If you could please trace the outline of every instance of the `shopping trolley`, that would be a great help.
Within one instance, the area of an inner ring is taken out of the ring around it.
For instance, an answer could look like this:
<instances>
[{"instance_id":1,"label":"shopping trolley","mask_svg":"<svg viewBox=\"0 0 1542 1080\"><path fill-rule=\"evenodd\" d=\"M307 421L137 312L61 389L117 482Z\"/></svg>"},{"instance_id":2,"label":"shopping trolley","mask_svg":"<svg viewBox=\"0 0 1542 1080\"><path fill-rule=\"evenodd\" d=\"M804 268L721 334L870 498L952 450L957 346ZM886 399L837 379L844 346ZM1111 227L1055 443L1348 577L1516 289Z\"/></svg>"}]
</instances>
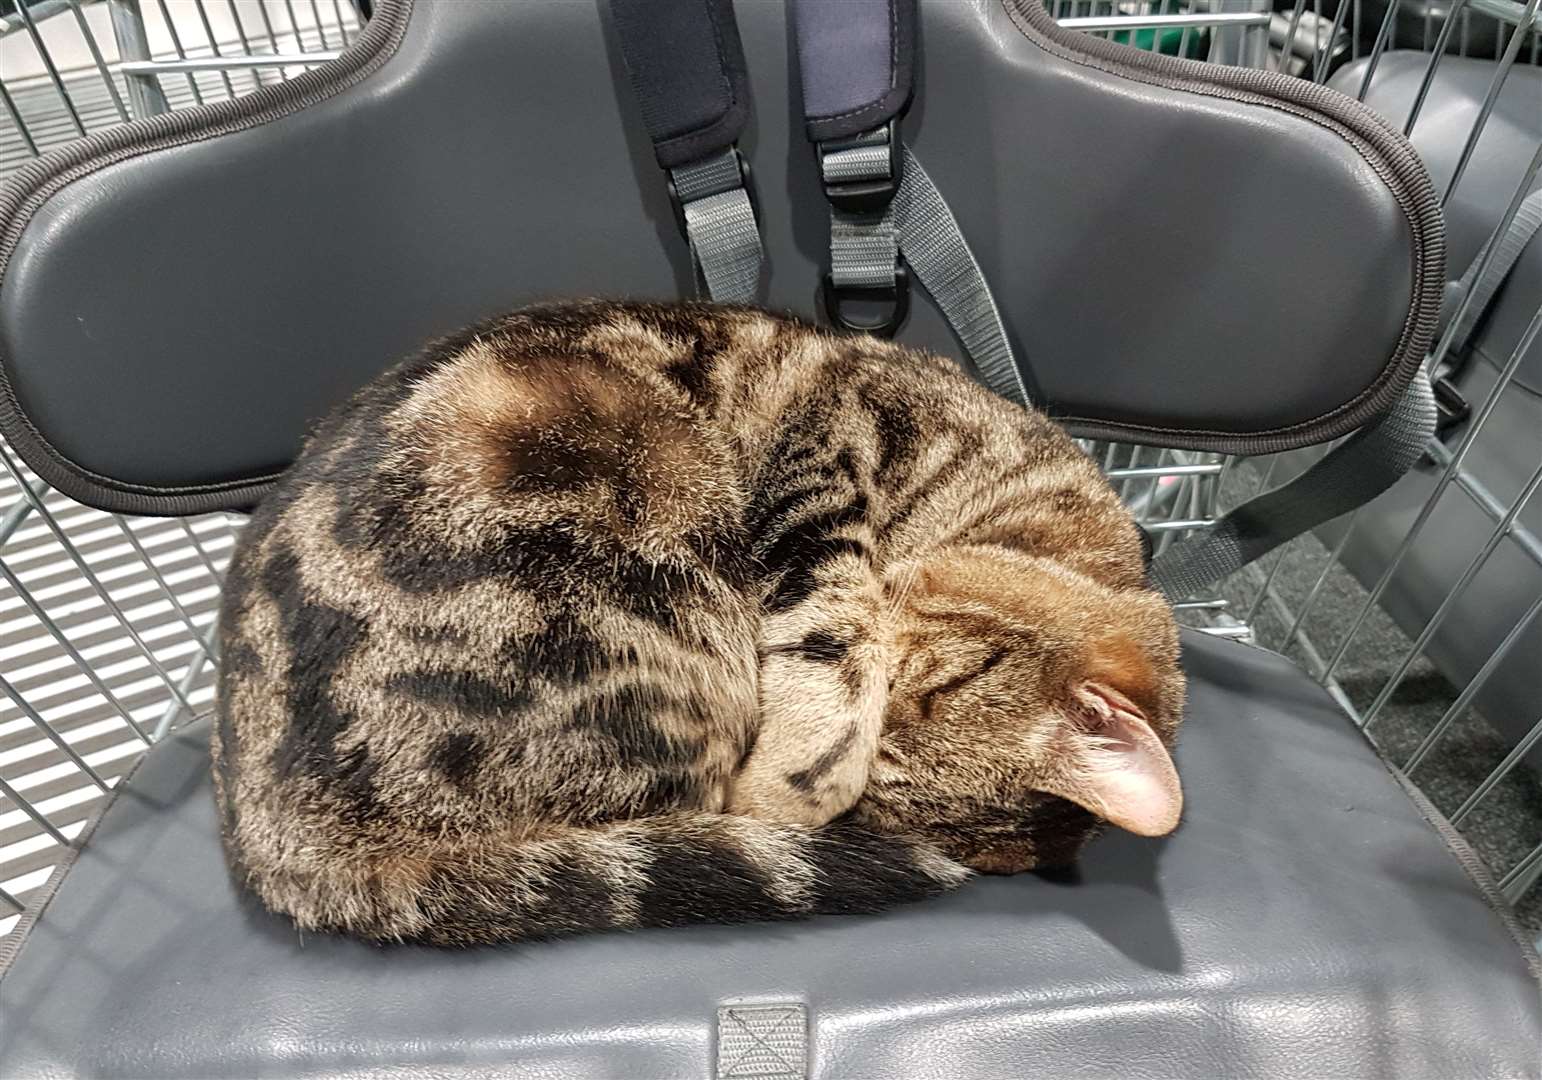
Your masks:
<instances>
[{"instance_id":1,"label":"shopping trolley","mask_svg":"<svg viewBox=\"0 0 1542 1080\"><path fill-rule=\"evenodd\" d=\"M1528 761L1542 738L1538 689L1525 672L1536 630L1535 576L1537 565L1536 448L1526 449L1525 374L1535 362L1537 319L1534 263L1523 253L1457 358L1454 316L1432 348L1430 372L1447 383L1448 422L1425 467L1376 504L1294 542L1273 558L1178 604L1181 619L1210 635L1258 642L1293 655L1457 824L1534 934L1540 927L1533 886L1542 868L1542 805ZM148 746L175 738L209 711L218 576L241 519L224 513L167 520L89 511L51 488L4 447L4 513L0 520L0 657L0 889L11 935L0 956L18 951L64 867L86 843L96 814ZM1432 169L1449 218L1460 207L1464 232L1451 238L1452 275L1477 261L1482 243L1511 229L1536 181L1542 134L1525 130L1537 52L1537 3L1473 0L1450 7L1293 4L1275 12L1256 2L1065 3L1051 4L1053 16L1078 31L1165 54L1286 72L1362 98L1406 132L1429 161L1447 152L1449 169ZM114 124L259 91L333 60L361 34L365 19L348 3L103 2L14 6L2 23L0 161L13 174L38 154ZM1087 442L1152 535L1157 552L1210 527L1229 506L1304 469L1315 450L1258 458L1101 440ZM1486 442L1512 412L1520 473L1495 480L1485 464ZM1485 523L1455 569L1413 572L1480 518ZM1514 553L1522 570L1503 567L1509 606L1475 602L1485 570ZM1455 111L1467 126L1437 146L1421 141L1421 123ZM1312 217L1312 191L1294 203L1258 208L1259 214ZM1194 190L1194 213L1204 215L1227 181ZM1121 213L1141 214L1138 185ZM1449 529L1442 525L1457 498L1467 500Z\"/></svg>"}]
</instances>

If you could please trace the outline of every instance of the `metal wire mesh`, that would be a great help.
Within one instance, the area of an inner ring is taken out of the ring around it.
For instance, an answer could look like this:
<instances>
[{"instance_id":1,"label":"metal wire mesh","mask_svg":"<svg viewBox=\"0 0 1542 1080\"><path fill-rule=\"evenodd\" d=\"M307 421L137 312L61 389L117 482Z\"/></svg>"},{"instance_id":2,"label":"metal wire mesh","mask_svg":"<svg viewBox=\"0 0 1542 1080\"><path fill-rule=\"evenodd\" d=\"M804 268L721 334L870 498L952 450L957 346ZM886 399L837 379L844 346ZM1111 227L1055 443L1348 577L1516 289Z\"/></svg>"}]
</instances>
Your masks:
<instances>
[{"instance_id":1,"label":"metal wire mesh","mask_svg":"<svg viewBox=\"0 0 1542 1080\"><path fill-rule=\"evenodd\" d=\"M1339 561L1354 540L1358 517L1288 546L1280 555L1179 606L1180 619L1215 634L1266 644L1295 656L1441 805L1487 859L1508 898L1521 902L1542 872L1542 800L1526 760L1542 745L1542 689L1520 737L1505 737L1475 709L1485 685L1508 664L1536 662L1520 651L1542 605L1536 597L1498 635L1477 672L1459 672L1431 661L1430 647L1471 582L1512 548L1542 566L1542 548L1525 516L1542 468L1516 491L1490 492L1468 461L1542 321L1541 309L1521 345L1493 376L1455 440L1430 447L1435 486L1379 574L1363 584L1344 572ZM210 706L211 628L220 572L238 523L219 515L187 521L129 520L88 510L43 487L6 449L0 480L0 934L5 932L113 784L152 740ZM246 93L328 59L357 33L362 21L352 3L321 0L0 0L0 173L81 134L140 116ZM1419 49L1428 55L1425 88L1447 54L1493 60L1493 88L1443 194L1450 201L1482 136L1495 97L1515 65L1538 63L1537 0L1343 0L1286 0L1277 10L1266 0L1046 0L1062 23L1141 49L1214 62L1273 68L1321 82L1362 57L1368 61L1358 92L1365 98L1389 49ZM1121 444L1088 444L1152 535L1158 552L1184 533L1208 527L1224 508L1294 475L1311 462L1310 453L1258 461ZM1452 499L1470 500L1493 523L1444 603L1420 626L1398 626L1383 610L1398 573L1429 541L1428 522ZM1408 724L1407 689L1437 685L1437 707L1426 722ZM1392 121L1412 131L1418 122L1424 90L1412 110ZM1516 189L1517 200L1535 180L1535 163ZM1509 210L1494 207L1494 232L1504 228Z\"/></svg>"},{"instance_id":2,"label":"metal wire mesh","mask_svg":"<svg viewBox=\"0 0 1542 1080\"><path fill-rule=\"evenodd\" d=\"M0 19L0 174L14 170L34 155L87 133L131 119L247 93L334 57L359 31L362 20L350 0L36 0L3 5L11 11Z\"/></svg>"}]
</instances>

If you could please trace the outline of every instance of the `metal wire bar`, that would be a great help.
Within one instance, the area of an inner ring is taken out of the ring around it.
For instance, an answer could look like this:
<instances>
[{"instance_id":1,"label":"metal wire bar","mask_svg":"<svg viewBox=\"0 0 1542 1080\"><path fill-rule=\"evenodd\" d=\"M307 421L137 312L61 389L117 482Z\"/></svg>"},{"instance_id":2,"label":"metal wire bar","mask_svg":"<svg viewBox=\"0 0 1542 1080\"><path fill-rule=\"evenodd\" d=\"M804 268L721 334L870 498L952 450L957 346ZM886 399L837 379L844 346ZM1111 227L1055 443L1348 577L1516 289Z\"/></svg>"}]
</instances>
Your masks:
<instances>
[{"instance_id":1,"label":"metal wire bar","mask_svg":"<svg viewBox=\"0 0 1542 1080\"><path fill-rule=\"evenodd\" d=\"M313 51L309 53L187 58L173 60L124 61L118 64L115 69L124 74L185 73L191 79L193 72L213 71L218 72L291 66L316 66L336 59L341 53L330 51Z\"/></svg>"},{"instance_id":2,"label":"metal wire bar","mask_svg":"<svg viewBox=\"0 0 1542 1080\"><path fill-rule=\"evenodd\" d=\"M0 518L0 545L3 545L31 512L32 502L23 496L13 503ZM41 498L48 490L47 485L40 480L30 487L36 497Z\"/></svg>"},{"instance_id":3,"label":"metal wire bar","mask_svg":"<svg viewBox=\"0 0 1542 1080\"><path fill-rule=\"evenodd\" d=\"M1343 21L1349 7L1345 0L1338 0L1333 21L1329 29L1326 43L1320 45L1317 54L1312 81L1318 83L1323 82L1334 45L1343 27Z\"/></svg>"},{"instance_id":4,"label":"metal wire bar","mask_svg":"<svg viewBox=\"0 0 1542 1080\"><path fill-rule=\"evenodd\" d=\"M345 47L351 43L342 9L339 0L331 0L336 22L342 42Z\"/></svg>"},{"instance_id":5,"label":"metal wire bar","mask_svg":"<svg viewBox=\"0 0 1542 1080\"><path fill-rule=\"evenodd\" d=\"M149 60L151 56L139 0L106 0L120 61ZM153 76L125 74L125 83L135 114L141 117L160 114L169 111L169 106L158 80Z\"/></svg>"},{"instance_id":6,"label":"metal wire bar","mask_svg":"<svg viewBox=\"0 0 1542 1080\"><path fill-rule=\"evenodd\" d=\"M1330 677L1342 661L1373 606L1377 604L1400 566L1432 515L1441 495L1451 483L1467 454L1475 443L1477 435L1496 406L1504 388L1511 380L1523 357L1542 329L1542 307L1538 307L1490 392L1473 417L1450 461L1437 480L1434 488L1390 558L1328 665L1325 677ZM1542 162L1542 144L1533 165ZM1450 333L1449 327L1445 338L1448 345ZM1490 244L1490 253L1498 246Z\"/></svg>"},{"instance_id":7,"label":"metal wire bar","mask_svg":"<svg viewBox=\"0 0 1542 1080\"><path fill-rule=\"evenodd\" d=\"M1476 807L1519 763L1542 738L1542 719L1539 719L1503 760L1450 817L1451 825L1459 825Z\"/></svg>"},{"instance_id":8,"label":"metal wire bar","mask_svg":"<svg viewBox=\"0 0 1542 1080\"><path fill-rule=\"evenodd\" d=\"M1440 30L1420 84L1412 103L1403 130L1405 136L1410 134L1419 115L1433 81L1436 70L1444 57L1447 45L1459 13L1465 15L1464 5L1468 0L1454 0L1447 17ZM1426 7L1426 40L1429 32L1431 6Z\"/></svg>"},{"instance_id":9,"label":"metal wire bar","mask_svg":"<svg viewBox=\"0 0 1542 1080\"><path fill-rule=\"evenodd\" d=\"M1214 12L1210 13L1183 13L1167 15L1152 14L1074 17L1061 20L1059 25L1069 29L1085 31L1107 31L1176 28L1197 28L1231 26L1268 26L1269 12Z\"/></svg>"},{"instance_id":10,"label":"metal wire bar","mask_svg":"<svg viewBox=\"0 0 1542 1080\"><path fill-rule=\"evenodd\" d=\"M79 6L78 0L70 0L69 6L97 70L108 91L121 120L126 122L130 119L130 115L119 93L115 82L111 75L91 29Z\"/></svg>"},{"instance_id":11,"label":"metal wire bar","mask_svg":"<svg viewBox=\"0 0 1542 1080\"><path fill-rule=\"evenodd\" d=\"M221 57L222 54L207 13L204 0L194 0L195 7L211 50L216 58ZM227 71L222 69L220 73L221 79L228 95L233 98L237 95Z\"/></svg>"},{"instance_id":12,"label":"metal wire bar","mask_svg":"<svg viewBox=\"0 0 1542 1080\"><path fill-rule=\"evenodd\" d=\"M61 845L66 847L70 846L70 840L26 799L17 792L4 778L0 776L0 794L7 798Z\"/></svg>"},{"instance_id":13,"label":"metal wire bar","mask_svg":"<svg viewBox=\"0 0 1542 1080\"><path fill-rule=\"evenodd\" d=\"M194 531L186 518L178 518L177 520L193 547L198 557L216 581L222 581L223 575L203 547L202 539ZM232 539L236 538L235 533L231 531Z\"/></svg>"},{"instance_id":14,"label":"metal wire bar","mask_svg":"<svg viewBox=\"0 0 1542 1080\"><path fill-rule=\"evenodd\" d=\"M180 36L172 19L165 0L156 0L158 6L168 30L176 53L179 59L185 60L187 56L181 42ZM204 104L202 94L192 74L188 72L185 76L195 101L199 105ZM120 64L120 70L127 71L132 70L126 65ZM145 73L154 73L150 71Z\"/></svg>"},{"instance_id":15,"label":"metal wire bar","mask_svg":"<svg viewBox=\"0 0 1542 1080\"><path fill-rule=\"evenodd\" d=\"M191 657L181 685L185 697L190 696L203 672L206 660L212 662L216 660L215 643L215 629L212 625L207 635L201 636L195 635L203 653ZM157 742L169 732L182 710L178 700L174 699L168 702L151 735Z\"/></svg>"},{"instance_id":16,"label":"metal wire bar","mask_svg":"<svg viewBox=\"0 0 1542 1080\"><path fill-rule=\"evenodd\" d=\"M1498 522L1504 515L1506 508L1487 488L1481 481L1464 469L1458 469L1455 479L1456 486L1469 497L1492 522ZM1512 525L1511 536L1517 548L1534 562L1542 567L1542 541L1520 521ZM1443 468L1451 459L1450 451L1438 441L1430 445L1430 457Z\"/></svg>"},{"instance_id":17,"label":"metal wire bar","mask_svg":"<svg viewBox=\"0 0 1542 1080\"><path fill-rule=\"evenodd\" d=\"M1505 875L1497 883L1503 897L1513 904L1528 890L1542 871L1542 842L1536 847Z\"/></svg>"},{"instance_id":18,"label":"metal wire bar","mask_svg":"<svg viewBox=\"0 0 1542 1080\"><path fill-rule=\"evenodd\" d=\"M16 7L38 54L78 133L84 137L86 129L49 50L44 42L26 2L19 2Z\"/></svg>"},{"instance_id":19,"label":"metal wire bar","mask_svg":"<svg viewBox=\"0 0 1542 1080\"><path fill-rule=\"evenodd\" d=\"M291 30L296 40L298 51L302 52L306 51L303 39L300 33L300 26L295 11L292 0L284 0L284 5L289 18Z\"/></svg>"},{"instance_id":20,"label":"metal wire bar","mask_svg":"<svg viewBox=\"0 0 1542 1080\"><path fill-rule=\"evenodd\" d=\"M1390 0L1383 19L1379 27L1366 68L1365 73L1356 96L1359 101L1364 101L1394 23L1400 10L1401 0ZM1358 41L1358 32L1353 37Z\"/></svg>"},{"instance_id":21,"label":"metal wire bar","mask_svg":"<svg viewBox=\"0 0 1542 1080\"><path fill-rule=\"evenodd\" d=\"M1421 765L1455 722L1466 710L1500 666L1542 608L1542 596L1539 596L1511 629L1464 688L1446 712L1410 755L1402 767L1405 773L1411 773Z\"/></svg>"},{"instance_id":22,"label":"metal wire bar","mask_svg":"<svg viewBox=\"0 0 1542 1080\"><path fill-rule=\"evenodd\" d=\"M1243 621L1250 625L1255 621L1269 591L1274 585L1275 580L1283 567L1291 549L1294 544L1294 538L1283 545L1271 564L1269 570L1265 572L1259 591L1253 599L1243 617Z\"/></svg>"},{"instance_id":23,"label":"metal wire bar","mask_svg":"<svg viewBox=\"0 0 1542 1080\"><path fill-rule=\"evenodd\" d=\"M1305 0L1295 0L1288 30L1282 45L1278 70L1285 73L1288 69L1289 61L1293 54L1293 44L1303 15Z\"/></svg>"},{"instance_id":24,"label":"metal wire bar","mask_svg":"<svg viewBox=\"0 0 1542 1080\"><path fill-rule=\"evenodd\" d=\"M1502 35L1505 25L1515 27L1524 33L1526 29L1526 17L1522 3L1518 0L1472 0L1472 8L1481 14L1489 16L1502 25L1498 29Z\"/></svg>"},{"instance_id":25,"label":"metal wire bar","mask_svg":"<svg viewBox=\"0 0 1542 1080\"><path fill-rule=\"evenodd\" d=\"M1320 676L1326 664L1308 635L1300 633L1295 642L1300 648L1308 669L1357 727L1360 725L1360 716L1354 704L1336 680ZM1293 620L1292 610L1275 588L1271 587L1264 591L1268 601L1278 618L1287 623ZM1291 643L1285 642L1280 645L1281 651Z\"/></svg>"},{"instance_id":26,"label":"metal wire bar","mask_svg":"<svg viewBox=\"0 0 1542 1080\"><path fill-rule=\"evenodd\" d=\"M122 609L114 599L43 502L39 500L34 503L34 510L47 525L68 556L130 638L141 650L147 663L165 684L168 690L178 697L191 712L192 704L183 697L176 683ZM5 447L0 444L0 461L18 485L30 494L19 471Z\"/></svg>"},{"instance_id":27,"label":"metal wire bar","mask_svg":"<svg viewBox=\"0 0 1542 1080\"><path fill-rule=\"evenodd\" d=\"M1216 519L1206 518L1178 519L1164 521L1147 522L1144 527L1150 532L1160 533L1206 529L1214 526Z\"/></svg>"},{"instance_id":28,"label":"metal wire bar","mask_svg":"<svg viewBox=\"0 0 1542 1080\"><path fill-rule=\"evenodd\" d=\"M317 0L309 0L310 7L313 15L313 19L322 48L326 49L330 47L330 43L327 37L320 10Z\"/></svg>"},{"instance_id":29,"label":"metal wire bar","mask_svg":"<svg viewBox=\"0 0 1542 1080\"><path fill-rule=\"evenodd\" d=\"M208 652L202 641L202 630L182 603L176 593L124 518L115 514L111 516L120 530L138 555L156 583L159 591L168 602L189 631L192 639Z\"/></svg>"},{"instance_id":30,"label":"metal wire bar","mask_svg":"<svg viewBox=\"0 0 1542 1080\"><path fill-rule=\"evenodd\" d=\"M1121 502L1129 503L1132 480L1128 477L1121 482L1119 489L1119 495ZM1137 470L1143 447L1136 445L1131 448L1129 463L1129 471Z\"/></svg>"},{"instance_id":31,"label":"metal wire bar","mask_svg":"<svg viewBox=\"0 0 1542 1080\"><path fill-rule=\"evenodd\" d=\"M1316 580L1301 604L1286 634L1286 641L1293 639L1300 630L1319 596L1334 567L1338 564L1363 508L1357 508L1350 516L1343 532L1331 552Z\"/></svg>"},{"instance_id":32,"label":"metal wire bar","mask_svg":"<svg viewBox=\"0 0 1542 1080\"><path fill-rule=\"evenodd\" d=\"M17 913L21 913L25 911L25 906L14 896L3 888L0 888L0 900L13 908Z\"/></svg>"},{"instance_id":33,"label":"metal wire bar","mask_svg":"<svg viewBox=\"0 0 1542 1080\"><path fill-rule=\"evenodd\" d=\"M1446 206L1464 173L1477 143L1485 128L1503 85L1518 55L1523 34L1518 33L1513 35L1502 59L1499 61L1479 113L1469 133L1441 201L1442 209ZM1533 23L1540 0L1528 0L1521 26L1530 27Z\"/></svg>"},{"instance_id":34,"label":"metal wire bar","mask_svg":"<svg viewBox=\"0 0 1542 1080\"><path fill-rule=\"evenodd\" d=\"M4 675L0 675L0 689L33 724L43 734L103 791L108 791L109 785L35 709Z\"/></svg>"},{"instance_id":35,"label":"metal wire bar","mask_svg":"<svg viewBox=\"0 0 1542 1080\"><path fill-rule=\"evenodd\" d=\"M1516 516L1542 483L1542 465L1540 463L1521 492L1478 553L1473 558L1456 583L1443 599L1366 713L1365 728L1370 727L1418 657L1501 542L1509 533Z\"/></svg>"},{"instance_id":36,"label":"metal wire bar","mask_svg":"<svg viewBox=\"0 0 1542 1080\"><path fill-rule=\"evenodd\" d=\"M1498 784L1506 778L1538 742L1542 742L1542 721L1537 721L1527 733L1483 781L1473 791L1451 817L1451 824L1459 825Z\"/></svg>"},{"instance_id":37,"label":"metal wire bar","mask_svg":"<svg viewBox=\"0 0 1542 1080\"><path fill-rule=\"evenodd\" d=\"M45 21L55 15L62 12L71 0L31 0L30 10L33 17L41 21ZM0 38L22 28L23 24L19 16L13 18L0 15Z\"/></svg>"},{"instance_id":38,"label":"metal wire bar","mask_svg":"<svg viewBox=\"0 0 1542 1080\"><path fill-rule=\"evenodd\" d=\"M226 5L238 36L241 47L243 53L249 55L253 54L252 45L245 31L235 0L225 0ZM259 2L259 7L263 6Z\"/></svg>"},{"instance_id":39,"label":"metal wire bar","mask_svg":"<svg viewBox=\"0 0 1542 1080\"><path fill-rule=\"evenodd\" d=\"M1158 471L1149 476L1149 482L1143 500L1143 511L1150 518L1156 502L1162 478L1166 474L1165 469L1171 466L1171 462L1165 463L1163 459L1174 455L1172 450L1164 448L1159 450L1156 466ZM1153 523L1148 521L1148 525Z\"/></svg>"},{"instance_id":40,"label":"metal wire bar","mask_svg":"<svg viewBox=\"0 0 1542 1080\"><path fill-rule=\"evenodd\" d=\"M278 39L272 21L268 14L266 3L259 3L257 9L264 27L264 31L269 40L271 48L276 55L280 50ZM229 1L234 8L234 0Z\"/></svg>"},{"instance_id":41,"label":"metal wire bar","mask_svg":"<svg viewBox=\"0 0 1542 1080\"><path fill-rule=\"evenodd\" d=\"M1196 518L1215 515L1207 513L1205 508L1215 506L1219 496L1219 478L1229 466L1229 460L1220 464L1221 472L1214 479L1204 476L1196 476L1186 482L1190 484L1190 496L1187 511L1190 517ZM1167 551L1177 534L1170 532L1158 536L1153 557L1159 557ZM1227 602L1223 600L1218 602L1224 607Z\"/></svg>"},{"instance_id":42,"label":"metal wire bar","mask_svg":"<svg viewBox=\"0 0 1542 1080\"><path fill-rule=\"evenodd\" d=\"M1212 464L1175 464L1162 466L1105 469L1105 475L1110 479L1154 477L1208 475L1218 475L1224 467L1219 463Z\"/></svg>"},{"instance_id":43,"label":"metal wire bar","mask_svg":"<svg viewBox=\"0 0 1542 1080\"><path fill-rule=\"evenodd\" d=\"M1293 543L1288 540L1280 549L1264 578L1261 587L1243 617L1243 623L1250 626L1254 623L1270 588L1281 569ZM1263 471L1259 482L1250 497L1255 498L1266 490L1281 459L1281 455L1271 456L1268 464Z\"/></svg>"},{"instance_id":44,"label":"metal wire bar","mask_svg":"<svg viewBox=\"0 0 1542 1080\"><path fill-rule=\"evenodd\" d=\"M39 149L31 134L29 129L9 92L4 85L4 81L0 79L0 101L3 105L13 124L31 155L38 156Z\"/></svg>"}]
</instances>

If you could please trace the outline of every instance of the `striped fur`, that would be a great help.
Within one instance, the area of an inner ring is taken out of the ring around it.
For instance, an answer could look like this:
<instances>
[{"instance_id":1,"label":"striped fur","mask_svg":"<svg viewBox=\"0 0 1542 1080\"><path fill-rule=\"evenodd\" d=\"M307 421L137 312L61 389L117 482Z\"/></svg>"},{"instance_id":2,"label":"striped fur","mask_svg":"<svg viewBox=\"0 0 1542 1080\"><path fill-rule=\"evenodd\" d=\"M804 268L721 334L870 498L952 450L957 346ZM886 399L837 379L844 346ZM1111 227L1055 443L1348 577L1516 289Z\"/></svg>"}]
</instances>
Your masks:
<instances>
[{"instance_id":1,"label":"striped fur","mask_svg":"<svg viewBox=\"0 0 1542 1080\"><path fill-rule=\"evenodd\" d=\"M1099 735L1074 715L1079 686L1105 685L1170 743L1183 705L1171 611L1144 584L1138 533L1091 462L1048 420L992 397L943 359L744 308L595 302L518 311L437 343L362 389L316 431L293 470L252 519L233 558L225 591L214 771L225 848L236 873L271 907L306 928L463 946L601 929L773 919L876 910L955 887L972 868L1005 872L1071 858L1095 825L1074 771Z\"/></svg>"}]
</instances>

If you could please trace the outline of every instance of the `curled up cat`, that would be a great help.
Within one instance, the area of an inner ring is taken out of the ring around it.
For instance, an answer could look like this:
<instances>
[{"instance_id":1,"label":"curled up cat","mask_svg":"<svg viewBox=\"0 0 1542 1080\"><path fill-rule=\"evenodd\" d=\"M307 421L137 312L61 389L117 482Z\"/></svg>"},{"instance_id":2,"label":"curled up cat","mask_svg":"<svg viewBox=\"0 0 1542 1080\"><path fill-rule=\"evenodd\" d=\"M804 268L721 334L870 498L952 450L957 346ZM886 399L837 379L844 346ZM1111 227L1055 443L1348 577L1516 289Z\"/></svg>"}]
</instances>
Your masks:
<instances>
[{"instance_id":1,"label":"curled up cat","mask_svg":"<svg viewBox=\"0 0 1542 1080\"><path fill-rule=\"evenodd\" d=\"M867 337L839 335L749 307L593 302L529 309L477 325L388 370L330 415L245 529L229 569L222 615L214 778L225 851L238 878L301 928L457 946L587 931L873 911L955 888L973 871L1007 873L1070 862L1103 821L1151 837L1175 828L1183 799L1169 754L1184 700L1171 607L1146 584L1139 532L1094 464L1050 420L981 389L951 361Z\"/></svg>"}]
</instances>

